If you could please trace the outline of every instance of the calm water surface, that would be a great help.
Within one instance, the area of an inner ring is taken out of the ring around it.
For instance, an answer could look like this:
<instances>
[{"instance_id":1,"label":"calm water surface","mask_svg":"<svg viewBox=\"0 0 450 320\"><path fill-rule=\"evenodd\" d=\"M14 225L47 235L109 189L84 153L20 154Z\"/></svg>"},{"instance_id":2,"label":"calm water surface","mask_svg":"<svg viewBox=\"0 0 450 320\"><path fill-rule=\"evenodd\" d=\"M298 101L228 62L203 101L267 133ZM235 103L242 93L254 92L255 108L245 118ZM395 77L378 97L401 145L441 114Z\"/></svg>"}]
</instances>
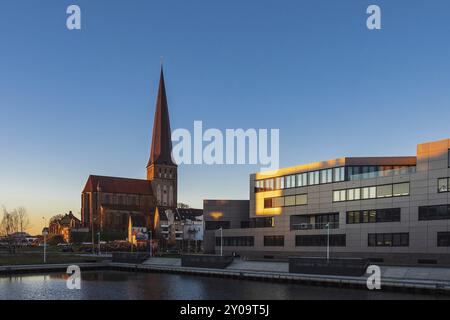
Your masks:
<instances>
[{"instance_id":1,"label":"calm water surface","mask_svg":"<svg viewBox=\"0 0 450 320\"><path fill-rule=\"evenodd\" d=\"M144 299L148 300L167 299L183 299L190 300L213 299L265 299L269 300L312 299L444 299L440 296L418 295L413 294L382 292L371 292L364 290L345 289L264 282L171 274L122 272L118 271L91 271L82 273L82 290L69 290L66 286L67 275L62 273L0 277L0 299L54 299L58 300L87 299Z\"/></svg>"}]
</instances>

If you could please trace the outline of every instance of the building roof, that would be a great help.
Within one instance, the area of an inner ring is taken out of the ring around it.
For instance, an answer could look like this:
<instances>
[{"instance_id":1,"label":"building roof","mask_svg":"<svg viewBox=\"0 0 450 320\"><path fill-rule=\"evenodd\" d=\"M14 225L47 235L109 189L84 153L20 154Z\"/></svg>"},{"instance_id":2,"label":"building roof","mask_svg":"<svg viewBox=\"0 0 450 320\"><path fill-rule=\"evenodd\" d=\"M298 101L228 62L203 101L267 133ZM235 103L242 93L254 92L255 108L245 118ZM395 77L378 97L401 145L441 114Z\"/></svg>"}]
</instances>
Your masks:
<instances>
[{"instance_id":1,"label":"building roof","mask_svg":"<svg viewBox=\"0 0 450 320\"><path fill-rule=\"evenodd\" d=\"M142 195L154 195L152 187L150 181L146 180L115 177L111 177L90 175L84 189L83 188L83 193L88 192L97 192L97 191L109 193L137 194Z\"/></svg>"},{"instance_id":2,"label":"building roof","mask_svg":"<svg viewBox=\"0 0 450 320\"><path fill-rule=\"evenodd\" d=\"M161 66L160 80L154 120L152 141L150 158L147 167L148 167L154 164L158 164L176 166L176 165L172 159L172 148L170 123L164 78L163 69Z\"/></svg>"}]
</instances>

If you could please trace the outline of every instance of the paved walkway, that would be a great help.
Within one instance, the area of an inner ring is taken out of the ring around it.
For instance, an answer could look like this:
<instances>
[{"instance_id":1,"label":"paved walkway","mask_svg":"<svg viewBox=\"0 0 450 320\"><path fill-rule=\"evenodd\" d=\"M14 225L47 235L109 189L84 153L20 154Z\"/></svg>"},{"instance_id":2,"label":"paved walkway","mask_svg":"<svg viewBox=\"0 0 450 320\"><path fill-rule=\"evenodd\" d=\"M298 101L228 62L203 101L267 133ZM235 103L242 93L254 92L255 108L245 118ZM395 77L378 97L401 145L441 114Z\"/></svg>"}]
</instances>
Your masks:
<instances>
[{"instance_id":1,"label":"paved walkway","mask_svg":"<svg viewBox=\"0 0 450 320\"><path fill-rule=\"evenodd\" d=\"M420 267L405 267L381 266L382 278L387 279L425 281L429 281L450 282L450 268ZM235 259L225 270L234 271L248 271L271 272L279 274L288 273L288 262L258 261L247 261L239 259ZM181 259L177 258L165 258L153 257L144 262L144 265L160 266L177 267L181 267Z\"/></svg>"}]
</instances>

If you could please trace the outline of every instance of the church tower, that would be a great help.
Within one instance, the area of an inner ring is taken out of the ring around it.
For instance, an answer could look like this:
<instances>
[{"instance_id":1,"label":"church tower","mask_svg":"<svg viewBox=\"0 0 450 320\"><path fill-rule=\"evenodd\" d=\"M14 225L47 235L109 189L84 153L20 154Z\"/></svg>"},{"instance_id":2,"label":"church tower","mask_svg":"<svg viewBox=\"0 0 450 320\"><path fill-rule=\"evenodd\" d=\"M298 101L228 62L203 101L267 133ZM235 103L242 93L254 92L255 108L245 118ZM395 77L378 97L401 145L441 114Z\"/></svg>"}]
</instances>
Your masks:
<instances>
[{"instance_id":1,"label":"church tower","mask_svg":"<svg viewBox=\"0 0 450 320\"><path fill-rule=\"evenodd\" d=\"M176 208L177 204L177 167L172 158L172 148L170 122L164 79L163 68L161 67L160 81L159 85L158 94L154 119L152 140L150 156L147 166L147 180L151 181L158 206Z\"/></svg>"}]
</instances>

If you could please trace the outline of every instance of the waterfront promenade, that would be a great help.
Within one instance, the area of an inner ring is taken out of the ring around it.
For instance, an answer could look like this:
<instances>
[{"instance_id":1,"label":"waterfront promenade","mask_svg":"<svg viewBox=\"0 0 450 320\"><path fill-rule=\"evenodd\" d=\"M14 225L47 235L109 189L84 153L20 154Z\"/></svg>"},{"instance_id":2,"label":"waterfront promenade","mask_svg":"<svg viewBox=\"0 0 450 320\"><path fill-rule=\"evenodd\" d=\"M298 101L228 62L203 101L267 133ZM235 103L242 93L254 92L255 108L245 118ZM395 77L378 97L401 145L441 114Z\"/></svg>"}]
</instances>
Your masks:
<instances>
[{"instance_id":1,"label":"waterfront promenade","mask_svg":"<svg viewBox=\"0 0 450 320\"><path fill-rule=\"evenodd\" d=\"M78 263L82 270L112 270L142 272L171 273L215 277L293 283L366 289L367 276L357 277L322 275L298 274L288 273L288 262L260 261L250 261L235 259L233 263L224 269L191 268L181 267L181 258L167 258L153 257L141 264L121 263L115 263L108 261L93 263ZM420 267L405 267L381 266L381 279L382 289L388 290L436 293L450 294L450 268ZM26 273L53 272L64 272L71 263L63 264L32 265L22 266L18 265L12 266L0 266L0 275Z\"/></svg>"}]
</instances>

